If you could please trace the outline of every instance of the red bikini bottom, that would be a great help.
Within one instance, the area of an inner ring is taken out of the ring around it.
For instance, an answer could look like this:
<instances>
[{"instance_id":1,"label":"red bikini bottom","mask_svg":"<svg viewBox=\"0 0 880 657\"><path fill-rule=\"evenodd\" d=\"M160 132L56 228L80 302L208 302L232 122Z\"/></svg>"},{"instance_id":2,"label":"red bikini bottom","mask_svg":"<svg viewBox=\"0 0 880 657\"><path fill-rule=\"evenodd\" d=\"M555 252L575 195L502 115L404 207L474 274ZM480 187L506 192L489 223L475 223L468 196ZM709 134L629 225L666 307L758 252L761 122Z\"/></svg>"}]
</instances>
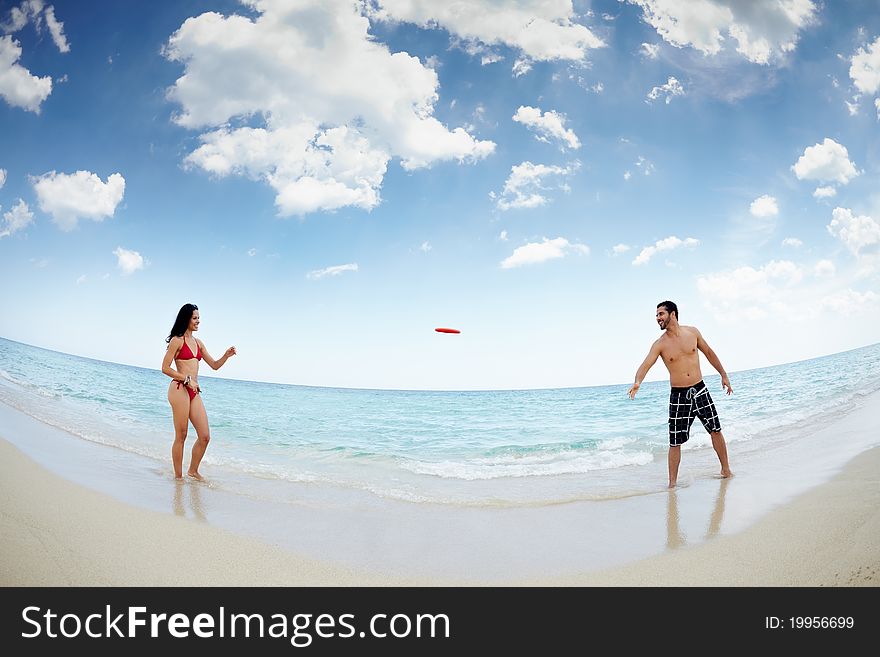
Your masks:
<instances>
[{"instance_id":1,"label":"red bikini bottom","mask_svg":"<svg viewBox=\"0 0 880 657\"><path fill-rule=\"evenodd\" d=\"M198 390L194 391L190 388L189 387L185 387L186 390L189 396L191 401L192 401L199 391ZM179 389L184 384L180 381L176 381L177 387Z\"/></svg>"}]
</instances>

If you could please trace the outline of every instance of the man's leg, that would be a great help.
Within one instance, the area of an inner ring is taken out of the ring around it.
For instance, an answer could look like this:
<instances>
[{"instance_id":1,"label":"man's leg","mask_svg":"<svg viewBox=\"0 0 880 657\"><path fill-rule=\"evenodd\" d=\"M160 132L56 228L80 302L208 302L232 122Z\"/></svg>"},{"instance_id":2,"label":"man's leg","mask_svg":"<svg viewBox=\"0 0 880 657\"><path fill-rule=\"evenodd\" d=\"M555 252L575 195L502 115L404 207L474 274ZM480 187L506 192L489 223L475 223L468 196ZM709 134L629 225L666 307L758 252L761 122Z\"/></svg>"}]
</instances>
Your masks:
<instances>
[{"instance_id":1,"label":"man's leg","mask_svg":"<svg viewBox=\"0 0 880 657\"><path fill-rule=\"evenodd\" d=\"M681 446L670 446L668 454L669 484L669 488L673 488L676 486L677 478L681 456Z\"/></svg>"},{"instance_id":2,"label":"man's leg","mask_svg":"<svg viewBox=\"0 0 880 657\"><path fill-rule=\"evenodd\" d=\"M726 443L723 436L717 410L711 397L710 391L704 389L696 398L696 406L695 410L705 429L710 433L712 444L721 465L721 477L726 478L732 475L729 467Z\"/></svg>"},{"instance_id":3,"label":"man's leg","mask_svg":"<svg viewBox=\"0 0 880 657\"><path fill-rule=\"evenodd\" d=\"M732 476L732 472L730 471L725 440L721 431L720 431L710 433L713 447L719 459L721 466L721 477L726 478Z\"/></svg>"}]
</instances>

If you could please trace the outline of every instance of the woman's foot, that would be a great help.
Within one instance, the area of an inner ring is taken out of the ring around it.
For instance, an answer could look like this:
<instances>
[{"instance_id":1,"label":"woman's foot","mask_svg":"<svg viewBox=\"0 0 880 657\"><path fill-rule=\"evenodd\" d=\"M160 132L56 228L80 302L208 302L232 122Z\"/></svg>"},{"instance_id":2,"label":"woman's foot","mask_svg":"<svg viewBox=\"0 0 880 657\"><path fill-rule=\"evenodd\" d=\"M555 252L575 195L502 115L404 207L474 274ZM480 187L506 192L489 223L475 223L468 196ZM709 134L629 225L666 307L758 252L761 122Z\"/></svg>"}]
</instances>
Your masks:
<instances>
[{"instance_id":1,"label":"woman's foot","mask_svg":"<svg viewBox=\"0 0 880 657\"><path fill-rule=\"evenodd\" d=\"M204 481L204 478L197 472L191 472L191 471L187 473L187 476L194 479L198 481Z\"/></svg>"}]
</instances>

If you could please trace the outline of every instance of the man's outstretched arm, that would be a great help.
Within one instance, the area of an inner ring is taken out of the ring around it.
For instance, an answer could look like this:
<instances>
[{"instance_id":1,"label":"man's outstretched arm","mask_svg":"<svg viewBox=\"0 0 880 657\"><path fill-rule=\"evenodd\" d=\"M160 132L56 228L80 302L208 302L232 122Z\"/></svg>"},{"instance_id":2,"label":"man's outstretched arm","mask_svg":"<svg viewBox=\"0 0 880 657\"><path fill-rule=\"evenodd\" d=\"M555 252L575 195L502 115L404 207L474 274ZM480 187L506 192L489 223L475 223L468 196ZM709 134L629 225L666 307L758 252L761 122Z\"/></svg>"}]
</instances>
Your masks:
<instances>
[{"instance_id":1,"label":"man's outstretched arm","mask_svg":"<svg viewBox=\"0 0 880 657\"><path fill-rule=\"evenodd\" d=\"M708 361L721 376L722 385L725 389L728 395L732 393L732 388L728 376L721 363L717 355L707 343L697 329L698 342L697 343L698 349L704 353Z\"/></svg>"},{"instance_id":2,"label":"man's outstretched arm","mask_svg":"<svg viewBox=\"0 0 880 657\"><path fill-rule=\"evenodd\" d=\"M632 400L635 396L643 380L660 355L659 341L655 341L650 350L647 356L637 371L635 377L635 381L633 385L627 393Z\"/></svg>"}]
</instances>

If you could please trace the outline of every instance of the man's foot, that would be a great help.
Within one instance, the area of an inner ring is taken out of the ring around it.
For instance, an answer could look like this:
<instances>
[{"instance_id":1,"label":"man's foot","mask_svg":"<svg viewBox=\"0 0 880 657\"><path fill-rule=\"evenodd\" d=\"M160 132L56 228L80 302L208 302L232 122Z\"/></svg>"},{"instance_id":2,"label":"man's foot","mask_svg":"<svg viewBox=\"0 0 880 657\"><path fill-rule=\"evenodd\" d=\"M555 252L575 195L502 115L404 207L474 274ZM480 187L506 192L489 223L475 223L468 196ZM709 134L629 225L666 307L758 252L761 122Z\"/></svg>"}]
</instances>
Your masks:
<instances>
[{"instance_id":1,"label":"man's foot","mask_svg":"<svg viewBox=\"0 0 880 657\"><path fill-rule=\"evenodd\" d=\"M718 478L724 479L732 477L733 475L732 471L728 470L722 470L718 476Z\"/></svg>"},{"instance_id":2,"label":"man's foot","mask_svg":"<svg viewBox=\"0 0 880 657\"><path fill-rule=\"evenodd\" d=\"M188 471L187 476L194 479L198 481L204 481L204 478L197 472L189 472Z\"/></svg>"},{"instance_id":3,"label":"man's foot","mask_svg":"<svg viewBox=\"0 0 880 657\"><path fill-rule=\"evenodd\" d=\"M676 488L676 482L670 482L668 486L668 489L672 489Z\"/></svg>"}]
</instances>

